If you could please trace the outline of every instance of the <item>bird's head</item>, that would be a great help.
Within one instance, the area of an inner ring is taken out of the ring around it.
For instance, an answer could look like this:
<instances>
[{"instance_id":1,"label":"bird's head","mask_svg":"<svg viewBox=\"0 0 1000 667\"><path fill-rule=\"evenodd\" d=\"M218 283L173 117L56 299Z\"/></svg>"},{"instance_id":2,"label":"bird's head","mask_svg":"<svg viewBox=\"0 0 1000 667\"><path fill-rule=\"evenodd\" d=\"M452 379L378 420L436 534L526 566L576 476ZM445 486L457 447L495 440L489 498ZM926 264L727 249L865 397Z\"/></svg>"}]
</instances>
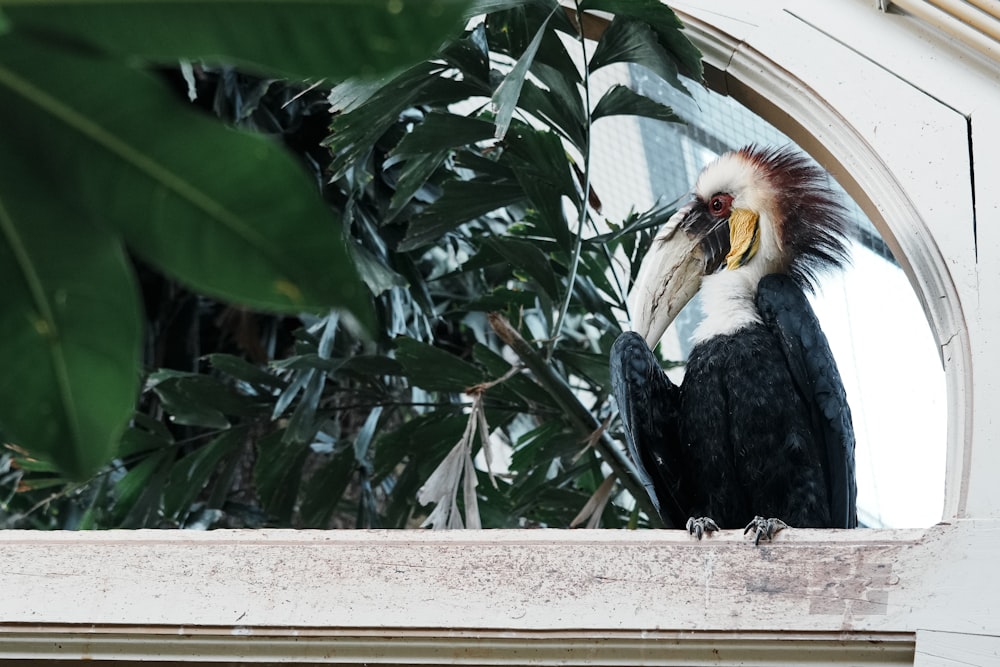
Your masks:
<instances>
[{"instance_id":1,"label":"bird's head","mask_svg":"<svg viewBox=\"0 0 1000 667\"><path fill-rule=\"evenodd\" d=\"M759 278L771 273L787 273L805 289L811 289L818 271L844 262L847 255L845 236L847 225L843 209L829 185L826 174L800 154L790 149L768 149L751 146L723 155L703 169L695 186L693 199L675 213L653 241L629 297L634 329L653 347L677 314L699 289L703 276L729 271L735 284L742 285L748 296L754 295Z\"/></svg>"}]
</instances>

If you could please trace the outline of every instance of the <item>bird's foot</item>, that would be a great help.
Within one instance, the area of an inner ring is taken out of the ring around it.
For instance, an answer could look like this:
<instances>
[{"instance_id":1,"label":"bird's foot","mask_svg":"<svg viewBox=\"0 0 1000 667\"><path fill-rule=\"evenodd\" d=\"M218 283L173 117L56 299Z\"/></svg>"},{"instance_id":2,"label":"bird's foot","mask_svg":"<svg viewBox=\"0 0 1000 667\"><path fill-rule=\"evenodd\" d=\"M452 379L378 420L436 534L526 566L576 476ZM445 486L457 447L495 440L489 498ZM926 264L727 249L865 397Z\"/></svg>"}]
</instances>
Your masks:
<instances>
[{"instance_id":1,"label":"bird's foot","mask_svg":"<svg viewBox=\"0 0 1000 667\"><path fill-rule=\"evenodd\" d=\"M708 517L700 517L698 518L692 517L687 520L686 527L690 535L696 536L700 541L704 534L719 530L718 526L714 520Z\"/></svg>"},{"instance_id":2,"label":"bird's foot","mask_svg":"<svg viewBox=\"0 0 1000 667\"><path fill-rule=\"evenodd\" d=\"M762 537L766 538L768 541L772 541L773 536L783 529L789 527L786 523L777 518L765 518L758 515L747 525L744 531L745 535L752 530L755 532L754 545L758 546Z\"/></svg>"}]
</instances>

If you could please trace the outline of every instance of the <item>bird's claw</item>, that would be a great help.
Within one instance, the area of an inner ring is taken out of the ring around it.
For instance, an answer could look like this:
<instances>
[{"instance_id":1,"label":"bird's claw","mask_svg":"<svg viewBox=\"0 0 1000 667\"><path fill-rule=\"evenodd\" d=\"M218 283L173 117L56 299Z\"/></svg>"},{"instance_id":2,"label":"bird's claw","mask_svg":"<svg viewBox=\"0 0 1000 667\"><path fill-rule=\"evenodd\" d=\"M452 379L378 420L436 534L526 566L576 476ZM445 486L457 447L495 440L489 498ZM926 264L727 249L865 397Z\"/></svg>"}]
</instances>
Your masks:
<instances>
[{"instance_id":1,"label":"bird's claw","mask_svg":"<svg viewBox=\"0 0 1000 667\"><path fill-rule=\"evenodd\" d=\"M696 536L700 541L704 534L719 530L718 526L714 520L708 517L702 517L698 518L692 517L687 520L686 527L690 535Z\"/></svg>"},{"instance_id":2,"label":"bird's claw","mask_svg":"<svg viewBox=\"0 0 1000 667\"><path fill-rule=\"evenodd\" d=\"M786 523L777 518L765 518L758 515L747 525L744 531L744 536L752 530L756 531L754 542L755 546L759 545L761 538L765 537L768 541L772 540L773 536L783 529L789 527Z\"/></svg>"}]
</instances>

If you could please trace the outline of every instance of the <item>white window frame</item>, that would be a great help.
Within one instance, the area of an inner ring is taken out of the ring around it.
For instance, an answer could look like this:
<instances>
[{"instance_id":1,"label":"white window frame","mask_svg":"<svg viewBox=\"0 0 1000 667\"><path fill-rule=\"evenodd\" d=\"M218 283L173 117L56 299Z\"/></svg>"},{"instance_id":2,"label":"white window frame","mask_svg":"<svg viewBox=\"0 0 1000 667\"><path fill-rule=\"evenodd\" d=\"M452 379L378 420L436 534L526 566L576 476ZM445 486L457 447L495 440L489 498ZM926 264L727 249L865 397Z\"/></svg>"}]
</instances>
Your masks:
<instances>
[{"instance_id":1,"label":"white window frame","mask_svg":"<svg viewBox=\"0 0 1000 667\"><path fill-rule=\"evenodd\" d=\"M774 543L754 548L735 530L696 543L679 531L494 531L437 533L417 531L113 531L93 533L0 532L0 661L65 660L374 664L681 664L685 665L996 664L1000 657L1000 579L993 574L1000 551L1000 440L992 413L1000 393L1000 347L992 338L1000 322L1000 109L997 63L924 29L916 18L879 12L871 2L796 0L697 0L676 7L705 56L709 86L741 101L797 141L833 173L875 223L914 285L942 353L949 403L945 522L924 530L784 531Z\"/></svg>"}]
</instances>

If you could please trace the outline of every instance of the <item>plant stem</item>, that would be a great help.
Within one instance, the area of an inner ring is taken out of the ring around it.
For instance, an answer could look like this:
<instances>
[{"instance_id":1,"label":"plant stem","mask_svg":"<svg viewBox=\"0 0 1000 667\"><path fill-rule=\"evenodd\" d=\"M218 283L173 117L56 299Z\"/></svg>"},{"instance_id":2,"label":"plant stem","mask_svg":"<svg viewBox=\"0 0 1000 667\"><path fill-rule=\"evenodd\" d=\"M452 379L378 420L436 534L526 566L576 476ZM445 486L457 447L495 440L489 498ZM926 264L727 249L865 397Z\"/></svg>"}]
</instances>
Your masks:
<instances>
[{"instance_id":1,"label":"plant stem","mask_svg":"<svg viewBox=\"0 0 1000 667\"><path fill-rule=\"evenodd\" d=\"M601 429L601 425L587 408L582 404L569 386L513 327L501 313L491 312L488 316L489 324L497 334L518 356L540 385L548 391L564 411L566 416L583 438L591 438L596 431L602 430L595 444L602 457L649 518L651 525L662 526L659 516L642 485L637 481L638 477L631 462L608 434Z\"/></svg>"},{"instance_id":2,"label":"plant stem","mask_svg":"<svg viewBox=\"0 0 1000 667\"><path fill-rule=\"evenodd\" d=\"M582 253L584 229L588 216L588 208L590 196L591 156L591 139L592 127L589 70L589 62L586 49L586 39L581 29L578 34L582 56L584 100L584 144L581 148L583 155L583 188L580 204L577 232L565 294L547 346L546 358L550 359L558 344L572 298ZM580 21L579 0L574 0L578 25Z\"/></svg>"}]
</instances>

